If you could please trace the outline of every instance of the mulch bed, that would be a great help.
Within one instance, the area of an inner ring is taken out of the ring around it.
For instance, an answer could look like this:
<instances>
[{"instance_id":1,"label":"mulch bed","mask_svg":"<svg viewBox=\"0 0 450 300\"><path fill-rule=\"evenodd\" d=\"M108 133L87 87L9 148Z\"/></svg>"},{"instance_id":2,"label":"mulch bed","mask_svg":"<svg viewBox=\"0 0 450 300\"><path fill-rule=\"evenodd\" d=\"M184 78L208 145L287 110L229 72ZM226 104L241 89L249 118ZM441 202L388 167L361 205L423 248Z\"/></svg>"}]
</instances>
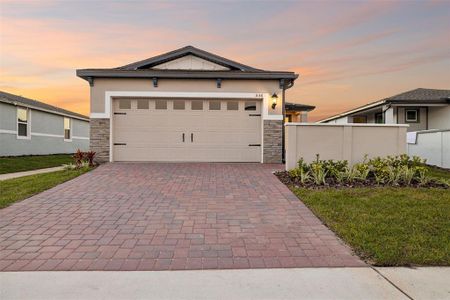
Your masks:
<instances>
[{"instance_id":1,"label":"mulch bed","mask_svg":"<svg viewBox=\"0 0 450 300\"><path fill-rule=\"evenodd\" d=\"M287 171L279 171L274 173L278 178L281 182L288 186L295 187L299 187L312 189L335 188L345 188L368 187L403 187L426 188L439 188L446 189L450 188L445 184L434 180L432 180L426 184L422 185L416 182L413 182L409 185L404 184L403 182L399 182L397 185L387 184L381 184L376 182L374 178L368 178L364 181L355 181L351 183L339 183L331 178L326 178L326 185L317 185L312 182L304 183L306 184L301 183L298 179L291 177Z\"/></svg>"}]
</instances>

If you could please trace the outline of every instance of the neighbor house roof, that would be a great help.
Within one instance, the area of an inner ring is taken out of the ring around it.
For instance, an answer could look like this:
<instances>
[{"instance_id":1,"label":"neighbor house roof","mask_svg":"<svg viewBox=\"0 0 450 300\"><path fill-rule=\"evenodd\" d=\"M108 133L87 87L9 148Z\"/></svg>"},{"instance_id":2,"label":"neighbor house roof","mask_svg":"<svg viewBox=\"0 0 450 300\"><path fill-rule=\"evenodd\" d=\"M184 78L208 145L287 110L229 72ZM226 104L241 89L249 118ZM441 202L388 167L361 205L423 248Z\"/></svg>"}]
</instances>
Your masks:
<instances>
[{"instance_id":1,"label":"neighbor house roof","mask_svg":"<svg viewBox=\"0 0 450 300\"><path fill-rule=\"evenodd\" d=\"M432 89L418 88L416 89L399 94L380 100L370 103L330 117L317 121L320 123L326 122L347 116L373 108L384 105L389 104L450 104L450 90Z\"/></svg>"},{"instance_id":2,"label":"neighbor house roof","mask_svg":"<svg viewBox=\"0 0 450 300\"><path fill-rule=\"evenodd\" d=\"M13 105L22 106L38 110L60 115L67 116L88 121L89 121L89 117L54 106L35 100L16 95L1 91L0 92L0 102L8 103Z\"/></svg>"},{"instance_id":3,"label":"neighbor house roof","mask_svg":"<svg viewBox=\"0 0 450 300\"><path fill-rule=\"evenodd\" d=\"M233 61L209 52L191 46L187 46L182 48L153 57L119 67L102 69L78 69L76 75L91 82L95 77L112 78L179 78L202 79L207 78L230 79L287 79L292 83L299 76L293 72L283 71L270 71L258 69ZM230 70L176 70L154 69L155 66L183 57L188 55L191 55L228 68Z\"/></svg>"},{"instance_id":4,"label":"neighbor house roof","mask_svg":"<svg viewBox=\"0 0 450 300\"><path fill-rule=\"evenodd\" d=\"M315 106L308 105L304 104L294 103L286 102L285 105L285 109L291 111L311 111L315 109Z\"/></svg>"}]
</instances>

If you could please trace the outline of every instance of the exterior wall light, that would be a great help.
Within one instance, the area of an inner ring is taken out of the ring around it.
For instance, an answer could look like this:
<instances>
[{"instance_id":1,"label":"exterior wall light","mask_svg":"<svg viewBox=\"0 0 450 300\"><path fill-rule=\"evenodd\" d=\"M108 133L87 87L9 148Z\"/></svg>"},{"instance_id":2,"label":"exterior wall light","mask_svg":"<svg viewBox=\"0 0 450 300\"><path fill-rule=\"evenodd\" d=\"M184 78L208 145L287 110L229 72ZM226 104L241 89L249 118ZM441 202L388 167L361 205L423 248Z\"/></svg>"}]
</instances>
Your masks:
<instances>
[{"instance_id":1,"label":"exterior wall light","mask_svg":"<svg viewBox=\"0 0 450 300\"><path fill-rule=\"evenodd\" d=\"M272 109L275 109L276 105L277 105L278 97L276 93L275 93L271 96L272 100Z\"/></svg>"}]
</instances>

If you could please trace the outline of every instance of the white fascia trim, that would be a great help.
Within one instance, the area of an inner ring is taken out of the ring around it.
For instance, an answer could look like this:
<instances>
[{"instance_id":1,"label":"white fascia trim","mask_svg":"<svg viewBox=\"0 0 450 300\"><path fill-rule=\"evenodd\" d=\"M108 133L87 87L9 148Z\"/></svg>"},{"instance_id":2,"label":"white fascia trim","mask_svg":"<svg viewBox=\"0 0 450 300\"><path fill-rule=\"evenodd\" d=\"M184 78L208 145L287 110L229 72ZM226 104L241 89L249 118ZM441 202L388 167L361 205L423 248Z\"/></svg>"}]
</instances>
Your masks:
<instances>
[{"instance_id":1,"label":"white fascia trim","mask_svg":"<svg viewBox=\"0 0 450 300\"><path fill-rule=\"evenodd\" d=\"M78 139L85 140L89 140L89 137L74 136L72 136L72 139Z\"/></svg>"},{"instance_id":2,"label":"white fascia trim","mask_svg":"<svg viewBox=\"0 0 450 300\"><path fill-rule=\"evenodd\" d=\"M105 91L105 98L104 102L105 112L103 113L91 113L90 116L92 118L110 118L112 113L112 107L111 103L112 97L165 97L172 98L176 97L195 98L228 98L232 99L235 98L240 99L244 98L253 99L262 99L265 101L269 97L269 93L251 93L229 92L166 92L144 91ZM263 107L263 111L265 114L265 110Z\"/></svg>"},{"instance_id":3,"label":"white fascia trim","mask_svg":"<svg viewBox=\"0 0 450 300\"><path fill-rule=\"evenodd\" d=\"M49 134L43 133L32 132L31 135L34 136L52 137L59 138L64 138L64 135Z\"/></svg>"}]
</instances>

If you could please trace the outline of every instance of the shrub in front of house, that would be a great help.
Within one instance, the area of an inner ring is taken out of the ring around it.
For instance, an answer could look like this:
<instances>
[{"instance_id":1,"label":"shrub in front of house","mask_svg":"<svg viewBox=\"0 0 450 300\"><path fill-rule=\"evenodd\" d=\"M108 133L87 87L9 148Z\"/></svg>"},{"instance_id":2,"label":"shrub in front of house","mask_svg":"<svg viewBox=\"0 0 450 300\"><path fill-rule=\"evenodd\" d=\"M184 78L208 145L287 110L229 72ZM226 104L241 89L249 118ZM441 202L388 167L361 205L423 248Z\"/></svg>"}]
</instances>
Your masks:
<instances>
[{"instance_id":1,"label":"shrub in front of house","mask_svg":"<svg viewBox=\"0 0 450 300\"><path fill-rule=\"evenodd\" d=\"M96 152L92 151L83 152L79 148L76 153L72 156L74 163L63 165L65 170L71 170L85 168L90 168L95 166L94 160Z\"/></svg>"},{"instance_id":2,"label":"shrub in front of house","mask_svg":"<svg viewBox=\"0 0 450 300\"><path fill-rule=\"evenodd\" d=\"M371 186L404 186L427 187L434 187L449 188L449 183L443 180L436 180L428 175L429 170L426 164L426 161L416 156L410 157L406 154L397 156L378 157L368 160L366 156L363 162L350 166L347 161L323 160L317 155L316 160L310 163L306 163L303 159L299 160L296 168L287 172L281 172L275 173L283 183L290 185L308 187L312 188L329 186L336 187Z\"/></svg>"}]
</instances>

